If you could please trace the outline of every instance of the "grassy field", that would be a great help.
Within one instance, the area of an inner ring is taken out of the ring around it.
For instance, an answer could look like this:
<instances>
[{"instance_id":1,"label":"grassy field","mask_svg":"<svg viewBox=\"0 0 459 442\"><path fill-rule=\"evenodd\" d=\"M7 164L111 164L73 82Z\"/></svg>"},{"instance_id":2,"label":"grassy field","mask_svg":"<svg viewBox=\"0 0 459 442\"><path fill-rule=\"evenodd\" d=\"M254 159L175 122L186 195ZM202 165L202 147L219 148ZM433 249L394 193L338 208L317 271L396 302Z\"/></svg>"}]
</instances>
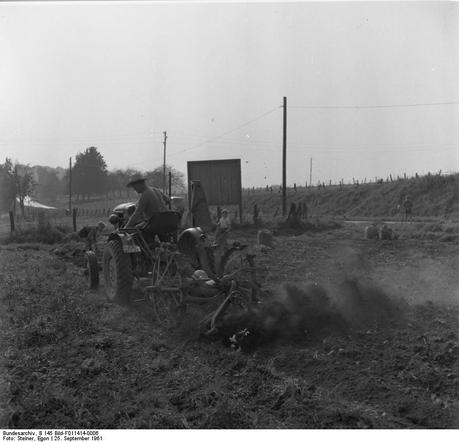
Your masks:
<instances>
[{"instance_id":1,"label":"grassy field","mask_svg":"<svg viewBox=\"0 0 459 442\"><path fill-rule=\"evenodd\" d=\"M288 188L288 206L293 202L307 204L309 216L325 216L356 218L376 218L399 219L401 215L397 208L407 194L411 196L413 203L413 214L415 218L438 218L459 219L459 174L445 176L427 176L379 184L367 184L339 186L327 186L323 188L310 188L298 187L296 191ZM244 190L243 206L246 213L252 214L255 203L267 219L277 213L282 214L282 195L277 188L271 192L264 189Z\"/></svg>"}]
</instances>

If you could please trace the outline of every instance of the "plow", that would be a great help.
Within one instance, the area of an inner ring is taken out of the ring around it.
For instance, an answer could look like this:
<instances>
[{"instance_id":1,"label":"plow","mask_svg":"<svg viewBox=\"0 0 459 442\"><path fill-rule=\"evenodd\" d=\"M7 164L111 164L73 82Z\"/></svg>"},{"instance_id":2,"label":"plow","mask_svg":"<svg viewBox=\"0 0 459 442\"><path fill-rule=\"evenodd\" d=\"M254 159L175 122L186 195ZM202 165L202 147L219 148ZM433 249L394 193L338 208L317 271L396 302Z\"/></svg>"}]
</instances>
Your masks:
<instances>
[{"instance_id":1,"label":"plow","mask_svg":"<svg viewBox=\"0 0 459 442\"><path fill-rule=\"evenodd\" d=\"M114 302L147 302L151 307L156 321L166 326L174 326L186 318L189 311L197 307L202 312L202 317L198 320L200 331L207 336L216 333L228 314L250 311L259 301L262 288L257 279L257 268L255 264L255 255L248 252L248 246L237 241L230 243L226 247L216 246L202 229L196 226L179 232L179 213L172 211L158 213L148 221L132 228L125 228L124 225L132 208L128 203L116 207L108 220L115 228L104 242L99 242L95 248L86 252L86 273L89 288L95 290L99 288L100 279L102 279L107 300ZM102 272L102 278L98 275Z\"/></svg>"}]
</instances>

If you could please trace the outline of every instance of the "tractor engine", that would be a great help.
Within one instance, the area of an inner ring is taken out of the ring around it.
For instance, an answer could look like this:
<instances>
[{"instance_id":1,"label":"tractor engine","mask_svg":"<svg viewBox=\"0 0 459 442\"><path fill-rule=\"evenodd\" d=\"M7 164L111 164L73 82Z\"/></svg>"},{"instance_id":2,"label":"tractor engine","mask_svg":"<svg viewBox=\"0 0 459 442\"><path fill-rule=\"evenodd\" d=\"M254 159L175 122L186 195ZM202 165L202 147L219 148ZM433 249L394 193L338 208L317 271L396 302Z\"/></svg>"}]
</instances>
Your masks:
<instances>
[{"instance_id":1,"label":"tractor engine","mask_svg":"<svg viewBox=\"0 0 459 442\"><path fill-rule=\"evenodd\" d=\"M132 202L127 202L129 203L124 203L120 204L114 208L112 213L109 217L109 222L117 228L120 228L124 226L129 218L135 211L136 204Z\"/></svg>"}]
</instances>

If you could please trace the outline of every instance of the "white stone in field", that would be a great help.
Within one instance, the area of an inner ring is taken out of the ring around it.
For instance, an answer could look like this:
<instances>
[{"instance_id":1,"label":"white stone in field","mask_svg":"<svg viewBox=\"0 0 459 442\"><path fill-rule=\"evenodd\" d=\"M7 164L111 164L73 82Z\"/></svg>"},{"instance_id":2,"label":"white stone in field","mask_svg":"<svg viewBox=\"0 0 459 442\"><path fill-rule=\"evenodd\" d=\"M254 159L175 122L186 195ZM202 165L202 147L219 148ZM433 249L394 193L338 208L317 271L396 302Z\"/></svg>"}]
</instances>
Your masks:
<instances>
[{"instance_id":1,"label":"white stone in field","mask_svg":"<svg viewBox=\"0 0 459 442\"><path fill-rule=\"evenodd\" d=\"M372 225L366 227L364 233L364 238L367 239L378 239L378 231L376 227L377 226Z\"/></svg>"},{"instance_id":2,"label":"white stone in field","mask_svg":"<svg viewBox=\"0 0 459 442\"><path fill-rule=\"evenodd\" d=\"M262 229L257 232L257 244L260 246L265 246L273 248L274 246L274 239L273 234L270 230L266 229Z\"/></svg>"},{"instance_id":3,"label":"white stone in field","mask_svg":"<svg viewBox=\"0 0 459 442\"><path fill-rule=\"evenodd\" d=\"M382 240L391 240L396 239L396 235L394 231L389 227L386 225L384 225L380 227L379 232L379 239Z\"/></svg>"}]
</instances>

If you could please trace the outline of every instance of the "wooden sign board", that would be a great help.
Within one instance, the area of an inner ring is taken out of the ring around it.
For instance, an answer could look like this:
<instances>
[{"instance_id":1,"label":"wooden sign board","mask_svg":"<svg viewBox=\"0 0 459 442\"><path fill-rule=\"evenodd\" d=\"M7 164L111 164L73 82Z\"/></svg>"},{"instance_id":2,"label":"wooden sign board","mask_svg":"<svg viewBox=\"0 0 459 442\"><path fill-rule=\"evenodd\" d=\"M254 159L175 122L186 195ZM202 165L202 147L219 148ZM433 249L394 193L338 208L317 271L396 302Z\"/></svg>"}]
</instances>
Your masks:
<instances>
[{"instance_id":1,"label":"wooden sign board","mask_svg":"<svg viewBox=\"0 0 459 442\"><path fill-rule=\"evenodd\" d=\"M188 195L191 195L191 181L200 181L202 187L205 193L208 205L216 205L220 206L231 205L239 205L240 220L242 220L242 196L241 173L241 159L227 159L225 160L193 161L187 162L188 188Z\"/></svg>"}]
</instances>

